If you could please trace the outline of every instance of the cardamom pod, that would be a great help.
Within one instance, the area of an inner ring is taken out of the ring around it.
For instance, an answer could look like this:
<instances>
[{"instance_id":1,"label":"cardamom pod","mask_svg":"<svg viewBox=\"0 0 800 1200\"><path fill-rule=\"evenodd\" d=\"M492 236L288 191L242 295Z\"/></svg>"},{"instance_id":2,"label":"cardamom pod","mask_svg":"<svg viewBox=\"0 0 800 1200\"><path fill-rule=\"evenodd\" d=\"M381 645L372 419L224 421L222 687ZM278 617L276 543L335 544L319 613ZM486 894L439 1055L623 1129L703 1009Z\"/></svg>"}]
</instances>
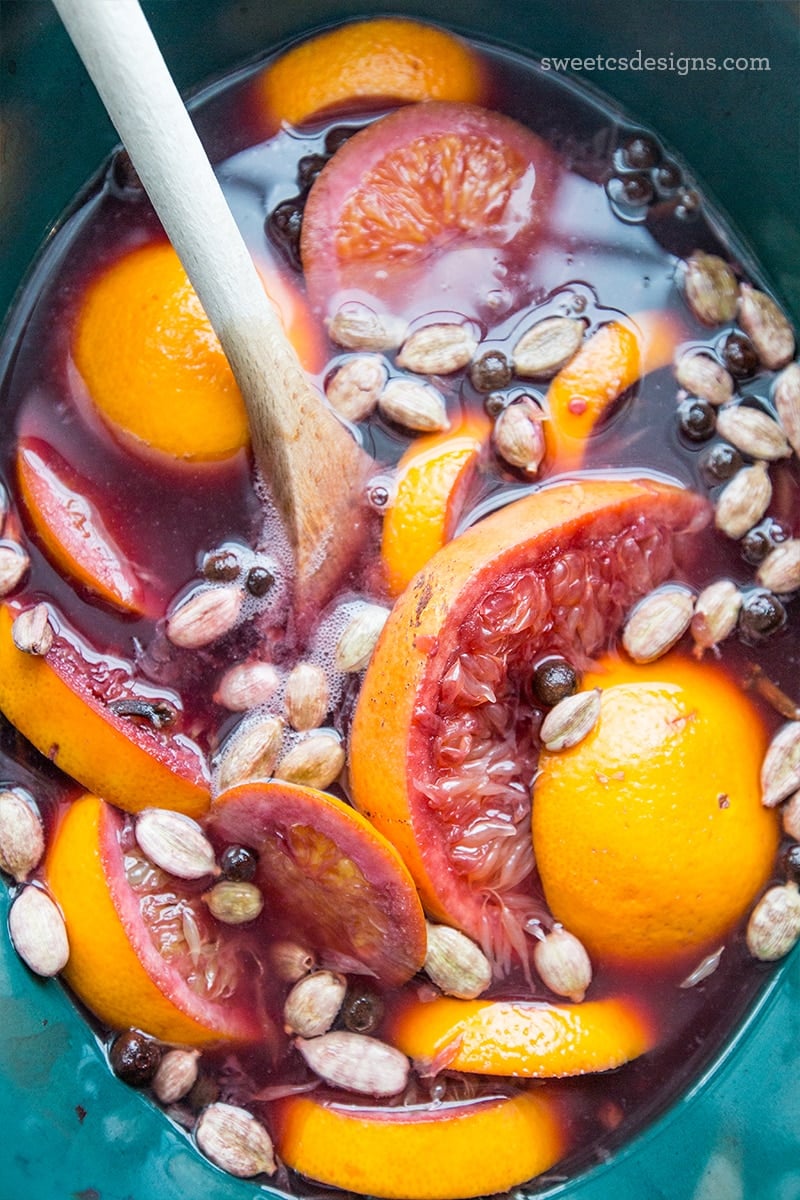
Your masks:
<instances>
[{"instance_id":1,"label":"cardamom pod","mask_svg":"<svg viewBox=\"0 0 800 1200\"><path fill-rule=\"evenodd\" d=\"M346 755L344 747L335 733L314 733L299 742L282 757L275 768L275 778L309 787L320 789L325 789L335 781L344 767Z\"/></svg>"},{"instance_id":2,"label":"cardamom pod","mask_svg":"<svg viewBox=\"0 0 800 1200\"><path fill-rule=\"evenodd\" d=\"M336 412L345 419L356 424L368 418L376 408L379 396L385 386L388 376L388 369L384 360L376 355L359 355L348 359L338 368L325 385L326 398Z\"/></svg>"},{"instance_id":3,"label":"cardamom pod","mask_svg":"<svg viewBox=\"0 0 800 1200\"><path fill-rule=\"evenodd\" d=\"M205 587L194 592L179 604L167 620L166 629L167 638L175 645L187 649L198 649L214 642L232 630L238 621L244 597L241 587L236 586Z\"/></svg>"},{"instance_id":4,"label":"cardamom pod","mask_svg":"<svg viewBox=\"0 0 800 1200\"><path fill-rule=\"evenodd\" d=\"M379 396L378 407L384 417L407 429L418 432L440 432L448 429L450 424L444 399L441 393L432 385L415 379L395 377L389 381Z\"/></svg>"},{"instance_id":5,"label":"cardamom pod","mask_svg":"<svg viewBox=\"0 0 800 1200\"><path fill-rule=\"evenodd\" d=\"M263 1173L271 1175L277 1170L272 1142L264 1126L248 1111L240 1107L216 1101L203 1110L195 1127L195 1137L198 1147L207 1158L230 1175L243 1178L250 1178Z\"/></svg>"},{"instance_id":6,"label":"cardamom pod","mask_svg":"<svg viewBox=\"0 0 800 1200\"><path fill-rule=\"evenodd\" d=\"M592 980L592 966L587 952L581 941L557 923L552 930L536 943L533 953L534 964L543 983L555 994L567 997L577 1004L583 1000Z\"/></svg>"},{"instance_id":7,"label":"cardamom pod","mask_svg":"<svg viewBox=\"0 0 800 1200\"><path fill-rule=\"evenodd\" d=\"M788 440L796 454L800 455L800 364L793 362L786 367L775 380L773 399L779 420Z\"/></svg>"},{"instance_id":8,"label":"cardamom pod","mask_svg":"<svg viewBox=\"0 0 800 1200\"><path fill-rule=\"evenodd\" d=\"M493 429L492 439L496 452L504 462L523 471L531 477L536 475L545 455L546 445L543 425L544 413L528 396L507 406L498 416Z\"/></svg>"},{"instance_id":9,"label":"cardamom pod","mask_svg":"<svg viewBox=\"0 0 800 1200\"><path fill-rule=\"evenodd\" d=\"M767 555L756 572L756 580L775 594L782 595L793 592L800 588L800 538L790 538L774 547Z\"/></svg>"},{"instance_id":10,"label":"cardamom pod","mask_svg":"<svg viewBox=\"0 0 800 1200\"><path fill-rule=\"evenodd\" d=\"M267 779L271 778L281 750L285 727L282 718L270 715L246 721L235 728L224 744L216 768L216 791L221 792L236 784L257 779Z\"/></svg>"},{"instance_id":11,"label":"cardamom pod","mask_svg":"<svg viewBox=\"0 0 800 1200\"><path fill-rule=\"evenodd\" d=\"M396 318L381 316L366 305L358 301L348 301L339 308L333 317L327 323L329 336L334 343L346 349L374 351L384 351L396 349L402 342L405 335L405 323Z\"/></svg>"},{"instance_id":12,"label":"cardamom pod","mask_svg":"<svg viewBox=\"0 0 800 1200\"><path fill-rule=\"evenodd\" d=\"M789 321L772 298L744 282L740 288L738 317L741 327L750 338L763 365L772 371L782 368L791 361L795 350L795 336Z\"/></svg>"},{"instance_id":13,"label":"cardamom pod","mask_svg":"<svg viewBox=\"0 0 800 1200\"><path fill-rule=\"evenodd\" d=\"M284 1030L290 1034L294 1033L306 1038L321 1036L329 1031L340 1011L347 989L347 980L343 975L326 970L322 970L306 975L294 984L285 1001L283 1012Z\"/></svg>"},{"instance_id":14,"label":"cardamom pod","mask_svg":"<svg viewBox=\"0 0 800 1200\"><path fill-rule=\"evenodd\" d=\"M152 1089L158 1100L165 1105L173 1104L187 1095L197 1080L199 1051L177 1048L166 1051L162 1057L152 1082Z\"/></svg>"},{"instance_id":15,"label":"cardamom pod","mask_svg":"<svg viewBox=\"0 0 800 1200\"><path fill-rule=\"evenodd\" d=\"M44 603L39 603L18 613L12 624L12 640L19 651L35 656L45 657L52 647L54 636L48 605Z\"/></svg>"},{"instance_id":16,"label":"cardamom pod","mask_svg":"<svg viewBox=\"0 0 800 1200\"><path fill-rule=\"evenodd\" d=\"M736 314L738 291L737 280L729 264L718 256L696 250L683 265L682 280L684 296L692 312L701 323L707 326L716 326L732 321Z\"/></svg>"},{"instance_id":17,"label":"cardamom pod","mask_svg":"<svg viewBox=\"0 0 800 1200\"><path fill-rule=\"evenodd\" d=\"M550 378L571 360L583 342L585 327L583 322L575 318L557 316L543 319L536 323L521 336L514 346L512 353L513 366L517 375L523 378Z\"/></svg>"},{"instance_id":18,"label":"cardamom pod","mask_svg":"<svg viewBox=\"0 0 800 1200\"><path fill-rule=\"evenodd\" d=\"M427 945L424 970L435 985L447 995L463 999L473 999L481 995L492 983L492 966L482 950L462 932L451 927L427 922L426 926L427 932Z\"/></svg>"},{"instance_id":19,"label":"cardamom pod","mask_svg":"<svg viewBox=\"0 0 800 1200\"><path fill-rule=\"evenodd\" d=\"M8 926L11 940L19 956L35 974L45 977L56 976L66 965L69 958L69 945L65 922L60 910L48 893L34 884L27 884L12 902L8 916Z\"/></svg>"},{"instance_id":20,"label":"cardamom pod","mask_svg":"<svg viewBox=\"0 0 800 1200\"><path fill-rule=\"evenodd\" d=\"M729 405L720 409L717 415L716 429L717 433L745 454L753 458L769 461L773 461L791 456L792 450L779 424L765 412L745 405Z\"/></svg>"},{"instance_id":21,"label":"cardamom pod","mask_svg":"<svg viewBox=\"0 0 800 1200\"><path fill-rule=\"evenodd\" d=\"M734 383L733 378L726 368L706 353L683 353L676 363L675 372L677 381L688 393L704 400L716 407L729 402L734 395Z\"/></svg>"},{"instance_id":22,"label":"cardamom pod","mask_svg":"<svg viewBox=\"0 0 800 1200\"><path fill-rule=\"evenodd\" d=\"M19 586L28 571L30 564L29 556L24 549L15 542L5 541L0 544L0 597L8 596Z\"/></svg>"},{"instance_id":23,"label":"cardamom pod","mask_svg":"<svg viewBox=\"0 0 800 1200\"><path fill-rule=\"evenodd\" d=\"M542 723L540 730L540 740L547 750L553 752L570 748L584 739L594 728L600 715L601 703L601 692L598 687L589 691L575 693L559 701L547 714Z\"/></svg>"},{"instance_id":24,"label":"cardamom pod","mask_svg":"<svg viewBox=\"0 0 800 1200\"><path fill-rule=\"evenodd\" d=\"M151 808L144 810L137 816L134 831L137 843L144 854L150 861L172 876L184 879L198 879L215 872L216 866L214 850L199 824L187 815L173 810Z\"/></svg>"},{"instance_id":25,"label":"cardamom pod","mask_svg":"<svg viewBox=\"0 0 800 1200\"><path fill-rule=\"evenodd\" d=\"M792 721L783 725L773 737L767 750L761 770L762 803L769 808L774 807L800 788L800 721Z\"/></svg>"},{"instance_id":26,"label":"cardamom pod","mask_svg":"<svg viewBox=\"0 0 800 1200\"><path fill-rule=\"evenodd\" d=\"M291 671L287 680L284 700L288 721L292 728L298 731L306 731L319 727L325 719L330 702L329 687L326 675L322 668L315 663L299 662Z\"/></svg>"},{"instance_id":27,"label":"cardamom pod","mask_svg":"<svg viewBox=\"0 0 800 1200\"><path fill-rule=\"evenodd\" d=\"M221 880L201 896L212 915L223 924L234 925L244 924L256 919L261 913L264 903L263 895L255 884L243 881Z\"/></svg>"},{"instance_id":28,"label":"cardamom pod","mask_svg":"<svg viewBox=\"0 0 800 1200\"><path fill-rule=\"evenodd\" d=\"M397 366L418 374L450 374L467 366L471 360L479 342L468 325L452 323L435 323L415 330L404 342L396 359Z\"/></svg>"},{"instance_id":29,"label":"cardamom pod","mask_svg":"<svg viewBox=\"0 0 800 1200\"><path fill-rule=\"evenodd\" d=\"M690 627L690 631L695 644L694 654L696 658L701 658L705 650L714 649L735 630L742 603L742 595L739 589L732 581L724 579L710 584L701 592L696 601Z\"/></svg>"},{"instance_id":30,"label":"cardamom pod","mask_svg":"<svg viewBox=\"0 0 800 1200\"><path fill-rule=\"evenodd\" d=\"M309 1040L297 1037L294 1044L312 1071L330 1085L362 1094L380 1097L397 1095L406 1089L411 1063L399 1050L372 1037L348 1031L337 1030Z\"/></svg>"},{"instance_id":31,"label":"cardamom pod","mask_svg":"<svg viewBox=\"0 0 800 1200\"><path fill-rule=\"evenodd\" d=\"M724 488L717 501L715 512L715 526L723 533L735 540L742 538L765 514L772 498L772 487L766 462L760 461L748 467L742 467Z\"/></svg>"},{"instance_id":32,"label":"cardamom pod","mask_svg":"<svg viewBox=\"0 0 800 1200\"><path fill-rule=\"evenodd\" d=\"M348 673L359 672L367 667L389 614L389 610L381 605L365 603L359 607L342 632L337 642L334 661L337 670Z\"/></svg>"},{"instance_id":33,"label":"cardamom pod","mask_svg":"<svg viewBox=\"0 0 800 1200\"><path fill-rule=\"evenodd\" d=\"M219 681L214 697L215 702L233 712L244 712L263 704L274 694L280 684L280 677L273 664L263 661L252 661L237 664L227 670Z\"/></svg>"},{"instance_id":34,"label":"cardamom pod","mask_svg":"<svg viewBox=\"0 0 800 1200\"><path fill-rule=\"evenodd\" d=\"M746 944L751 955L761 961L770 962L784 958L800 939L800 891L796 882L771 887L762 897L751 913L746 932Z\"/></svg>"},{"instance_id":35,"label":"cardamom pod","mask_svg":"<svg viewBox=\"0 0 800 1200\"><path fill-rule=\"evenodd\" d=\"M641 600L634 608L623 630L622 641L624 648L635 662L646 663L658 659L674 646L690 626L694 610L694 597L687 588L677 585L669 585L652 592Z\"/></svg>"},{"instance_id":36,"label":"cardamom pod","mask_svg":"<svg viewBox=\"0 0 800 1200\"><path fill-rule=\"evenodd\" d=\"M19 884L37 867L43 856L45 844L42 821L34 807L18 789L0 790L0 869L13 877Z\"/></svg>"}]
</instances>

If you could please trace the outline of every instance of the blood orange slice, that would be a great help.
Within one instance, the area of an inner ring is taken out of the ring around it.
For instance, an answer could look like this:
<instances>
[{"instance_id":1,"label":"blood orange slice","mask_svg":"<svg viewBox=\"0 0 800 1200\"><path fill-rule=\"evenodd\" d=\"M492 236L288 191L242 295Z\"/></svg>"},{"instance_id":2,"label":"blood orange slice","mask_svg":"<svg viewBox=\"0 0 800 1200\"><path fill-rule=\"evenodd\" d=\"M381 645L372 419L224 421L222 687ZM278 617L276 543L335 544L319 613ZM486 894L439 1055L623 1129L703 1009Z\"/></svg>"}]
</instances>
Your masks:
<instances>
[{"instance_id":1,"label":"blood orange slice","mask_svg":"<svg viewBox=\"0 0 800 1200\"><path fill-rule=\"evenodd\" d=\"M210 799L208 771L200 748L176 728L160 728L150 723L138 723L124 714L132 700L147 700L131 688L133 677L129 664L103 659L83 649L75 636L68 636L64 627L56 635L49 653L42 657L21 652L14 643L12 628L17 609L8 604L0 605L0 712L43 754L84 787L91 789L121 808L132 811L152 806L176 809L197 817L207 809Z\"/></svg>"},{"instance_id":2,"label":"blood orange slice","mask_svg":"<svg viewBox=\"0 0 800 1200\"><path fill-rule=\"evenodd\" d=\"M443 309L448 294L459 296L459 309L471 316L517 308L530 291L531 258L552 200L559 167L551 150L527 128L508 118L471 105L434 102L407 106L365 128L349 140L322 170L309 195L302 226L301 255L310 299L320 311L330 314L353 290L384 302L389 309L410 315Z\"/></svg>"},{"instance_id":3,"label":"blood orange slice","mask_svg":"<svg viewBox=\"0 0 800 1200\"><path fill-rule=\"evenodd\" d=\"M559 1078L613 1069L651 1049L655 1042L654 1023L635 1002L621 996L571 1005L528 1002L464 1000L443 997L428 1003L414 1000L394 1015L386 1037L414 1060L422 1073L434 1073L446 1068L469 1073L528 1078Z\"/></svg>"},{"instance_id":4,"label":"blood orange slice","mask_svg":"<svg viewBox=\"0 0 800 1200\"><path fill-rule=\"evenodd\" d=\"M511 1096L502 1095L464 1101L379 1108L341 1103L327 1097L293 1096L272 1105L272 1124L279 1154L287 1166L318 1182L389 1200L456 1200L508 1191L548 1169L565 1154L567 1139L557 1100L540 1089Z\"/></svg>"},{"instance_id":5,"label":"blood orange slice","mask_svg":"<svg viewBox=\"0 0 800 1200\"><path fill-rule=\"evenodd\" d=\"M65 918L71 954L62 976L81 1000L105 1024L113 1029L136 1028L170 1043L202 1045L225 1041L250 1042L275 1034L274 1029L256 1018L252 998L245 996L233 942L226 947L200 899L178 880L153 867L143 856L123 815L93 795L86 794L72 803L54 831L45 863L45 879Z\"/></svg>"},{"instance_id":6,"label":"blood orange slice","mask_svg":"<svg viewBox=\"0 0 800 1200\"><path fill-rule=\"evenodd\" d=\"M530 792L536 765L535 715L528 688L534 664L547 654L563 654L580 670L608 645L630 604L672 573L674 535L701 527L707 519L707 504L686 490L653 481L587 479L544 489L493 514L441 549L396 602L366 673L351 732L350 779L354 803L400 850L430 914L476 936L501 972L509 966L513 952L527 956L526 921L542 914L542 902L532 894L533 855L530 838Z\"/></svg>"},{"instance_id":7,"label":"blood orange slice","mask_svg":"<svg viewBox=\"0 0 800 1200\"><path fill-rule=\"evenodd\" d=\"M314 789L276 781L241 785L226 791L215 802L210 826L216 838L255 849L259 856L258 882L267 899L324 963L372 975L388 986L400 985L421 968L426 952L425 920L411 877L394 847L361 816L341 800Z\"/></svg>"},{"instance_id":8,"label":"blood orange slice","mask_svg":"<svg viewBox=\"0 0 800 1200\"><path fill-rule=\"evenodd\" d=\"M17 475L24 504L39 540L51 561L66 574L106 601L123 610L141 614L144 610L144 590L140 581L105 525L97 505L91 498L91 487L74 473L54 450L38 439L30 438L19 441L17 453Z\"/></svg>"}]
</instances>

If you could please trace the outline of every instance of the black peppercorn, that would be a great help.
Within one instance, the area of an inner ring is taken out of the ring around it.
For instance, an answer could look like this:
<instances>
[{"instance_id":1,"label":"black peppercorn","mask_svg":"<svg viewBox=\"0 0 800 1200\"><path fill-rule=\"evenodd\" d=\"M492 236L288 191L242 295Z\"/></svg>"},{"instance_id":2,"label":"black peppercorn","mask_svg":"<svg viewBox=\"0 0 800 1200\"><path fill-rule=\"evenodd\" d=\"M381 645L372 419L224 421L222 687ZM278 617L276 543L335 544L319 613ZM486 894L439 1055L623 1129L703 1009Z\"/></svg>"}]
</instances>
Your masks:
<instances>
[{"instance_id":1,"label":"black peppercorn","mask_svg":"<svg viewBox=\"0 0 800 1200\"><path fill-rule=\"evenodd\" d=\"M711 486L726 482L732 478L743 467L743 460L738 450L728 443L719 442L710 447L703 455L701 462L701 469L707 482Z\"/></svg>"},{"instance_id":2,"label":"black peppercorn","mask_svg":"<svg viewBox=\"0 0 800 1200\"><path fill-rule=\"evenodd\" d=\"M258 857L254 851L243 846L237 845L230 845L222 853L219 864L222 877L227 880L237 882L251 882L255 876L258 864Z\"/></svg>"},{"instance_id":3,"label":"black peppercorn","mask_svg":"<svg viewBox=\"0 0 800 1200\"><path fill-rule=\"evenodd\" d=\"M772 593L764 589L756 589L745 595L739 617L739 628L746 641L759 641L777 632L786 624L786 610L780 599Z\"/></svg>"},{"instance_id":4,"label":"black peppercorn","mask_svg":"<svg viewBox=\"0 0 800 1200\"><path fill-rule=\"evenodd\" d=\"M349 1031L364 1034L374 1033L380 1024L384 1013L384 1003L380 995L373 989L360 981L349 986L341 1010L341 1021Z\"/></svg>"},{"instance_id":5,"label":"black peppercorn","mask_svg":"<svg viewBox=\"0 0 800 1200\"><path fill-rule=\"evenodd\" d=\"M737 379L743 379L751 377L757 372L759 365L758 355L750 339L741 333L731 333L726 338L723 346L722 353L725 365L731 374Z\"/></svg>"},{"instance_id":6,"label":"black peppercorn","mask_svg":"<svg viewBox=\"0 0 800 1200\"><path fill-rule=\"evenodd\" d=\"M161 1049L158 1043L136 1030L129 1030L117 1035L112 1042L109 1052L109 1060L114 1073L125 1083L134 1087L145 1087L152 1081L160 1063L161 1057Z\"/></svg>"},{"instance_id":7,"label":"black peppercorn","mask_svg":"<svg viewBox=\"0 0 800 1200\"><path fill-rule=\"evenodd\" d=\"M490 393L496 390L507 386L511 380L513 372L511 366L502 350L491 349L487 351L471 364L469 371L470 381L477 391L484 393Z\"/></svg>"},{"instance_id":8,"label":"black peppercorn","mask_svg":"<svg viewBox=\"0 0 800 1200\"><path fill-rule=\"evenodd\" d=\"M266 568L259 566L254 566L248 571L245 582L245 586L248 592L253 596L257 598L263 598L274 584L274 575Z\"/></svg>"},{"instance_id":9,"label":"black peppercorn","mask_svg":"<svg viewBox=\"0 0 800 1200\"><path fill-rule=\"evenodd\" d=\"M715 430L716 420L714 409L707 401L699 398L690 398L680 403L677 410L679 427L682 434L689 440L695 442L705 441L712 436Z\"/></svg>"},{"instance_id":10,"label":"black peppercorn","mask_svg":"<svg viewBox=\"0 0 800 1200\"><path fill-rule=\"evenodd\" d=\"M533 674L531 685L534 700L545 707L552 707L565 698L574 694L578 690L579 680L577 672L566 660L556 657L542 661L536 668Z\"/></svg>"},{"instance_id":11,"label":"black peppercorn","mask_svg":"<svg viewBox=\"0 0 800 1200\"><path fill-rule=\"evenodd\" d=\"M644 133L636 133L626 140L623 147L623 157L627 165L636 169L644 169L653 167L658 163L661 157L660 147L652 137Z\"/></svg>"}]
</instances>

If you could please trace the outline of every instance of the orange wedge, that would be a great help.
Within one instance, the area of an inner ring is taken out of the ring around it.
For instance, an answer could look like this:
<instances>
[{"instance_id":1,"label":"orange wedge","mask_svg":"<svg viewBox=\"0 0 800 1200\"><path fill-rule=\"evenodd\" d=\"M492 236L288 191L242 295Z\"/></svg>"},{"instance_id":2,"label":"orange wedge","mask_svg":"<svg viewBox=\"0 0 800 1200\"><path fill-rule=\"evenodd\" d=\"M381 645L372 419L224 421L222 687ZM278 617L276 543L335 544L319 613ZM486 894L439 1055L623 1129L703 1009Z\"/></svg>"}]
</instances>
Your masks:
<instances>
[{"instance_id":1,"label":"orange wedge","mask_svg":"<svg viewBox=\"0 0 800 1200\"><path fill-rule=\"evenodd\" d=\"M13 644L12 625L16 610L6 603L0 607L0 711L37 749L68 775L121 808L133 811L152 806L175 809L199 817L209 806L210 794L207 768L199 748L188 739L137 724L118 715L96 695L91 663L82 657L71 640L57 636L46 658L24 653Z\"/></svg>"},{"instance_id":2,"label":"orange wedge","mask_svg":"<svg viewBox=\"0 0 800 1200\"><path fill-rule=\"evenodd\" d=\"M225 964L226 987L223 994L215 996L212 967L221 967L226 954L197 894L180 895L180 880L169 878L169 895L157 895L158 885L138 893L126 875L126 855L121 844L123 815L88 793L72 803L58 823L49 846L44 869L47 886L60 907L66 924L71 955L62 975L83 1003L106 1025L114 1029L135 1028L170 1043L199 1046L226 1041L256 1041L268 1033L252 1015L251 1006L241 998L234 957ZM191 909L199 945L191 948L182 939L178 921L173 930L165 907Z\"/></svg>"},{"instance_id":3,"label":"orange wedge","mask_svg":"<svg viewBox=\"0 0 800 1200\"><path fill-rule=\"evenodd\" d=\"M610 998L573 1005L530 1002L463 1000L442 997L430 1002L411 1001L391 1022L386 1038L413 1059L422 1073L447 1069L488 1075L533 1078L567 1077L612 1069L643 1054L655 1044L653 1023L631 999Z\"/></svg>"},{"instance_id":4,"label":"orange wedge","mask_svg":"<svg viewBox=\"0 0 800 1200\"><path fill-rule=\"evenodd\" d=\"M670 364L673 360L676 347L685 336L685 330L676 317L659 312L641 312L633 315L630 326L614 320L600 327L553 379L547 393L549 420L546 425L556 470L575 468L581 464L588 439L597 425L623 393L645 375Z\"/></svg>"},{"instance_id":5,"label":"orange wedge","mask_svg":"<svg viewBox=\"0 0 800 1200\"><path fill-rule=\"evenodd\" d=\"M381 551L387 585L392 595L398 595L425 564L454 534L470 484L474 476L482 446L489 430L489 422L474 415L455 432L417 439L406 452L398 464L395 496L384 518Z\"/></svg>"},{"instance_id":6,"label":"orange wedge","mask_svg":"<svg viewBox=\"0 0 800 1200\"><path fill-rule=\"evenodd\" d=\"M509 1096L492 1097L465 1102L376 1108L340 1104L307 1096L293 1096L272 1105L272 1125L279 1154L287 1165L309 1179L357 1193L394 1200L458 1200L504 1192L523 1183L550 1168L566 1151L566 1138L557 1105L551 1097L540 1090Z\"/></svg>"}]
</instances>

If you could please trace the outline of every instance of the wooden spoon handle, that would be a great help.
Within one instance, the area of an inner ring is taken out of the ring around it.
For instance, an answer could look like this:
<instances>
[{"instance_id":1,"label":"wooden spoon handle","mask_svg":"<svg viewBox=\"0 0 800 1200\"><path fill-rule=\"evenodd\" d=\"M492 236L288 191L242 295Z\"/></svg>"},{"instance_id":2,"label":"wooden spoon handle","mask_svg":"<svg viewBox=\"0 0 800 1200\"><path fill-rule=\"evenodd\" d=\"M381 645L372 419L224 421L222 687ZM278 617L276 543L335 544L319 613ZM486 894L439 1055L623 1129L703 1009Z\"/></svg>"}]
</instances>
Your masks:
<instances>
[{"instance_id":1,"label":"wooden spoon handle","mask_svg":"<svg viewBox=\"0 0 800 1200\"><path fill-rule=\"evenodd\" d=\"M274 495L295 550L299 591L320 594L332 588L345 566L335 534L348 529L353 546L363 483L373 464L311 387L263 286L186 109L180 97L137 0L53 0L59 14L125 146L167 234L181 260L229 360L247 407L255 457Z\"/></svg>"}]
</instances>

